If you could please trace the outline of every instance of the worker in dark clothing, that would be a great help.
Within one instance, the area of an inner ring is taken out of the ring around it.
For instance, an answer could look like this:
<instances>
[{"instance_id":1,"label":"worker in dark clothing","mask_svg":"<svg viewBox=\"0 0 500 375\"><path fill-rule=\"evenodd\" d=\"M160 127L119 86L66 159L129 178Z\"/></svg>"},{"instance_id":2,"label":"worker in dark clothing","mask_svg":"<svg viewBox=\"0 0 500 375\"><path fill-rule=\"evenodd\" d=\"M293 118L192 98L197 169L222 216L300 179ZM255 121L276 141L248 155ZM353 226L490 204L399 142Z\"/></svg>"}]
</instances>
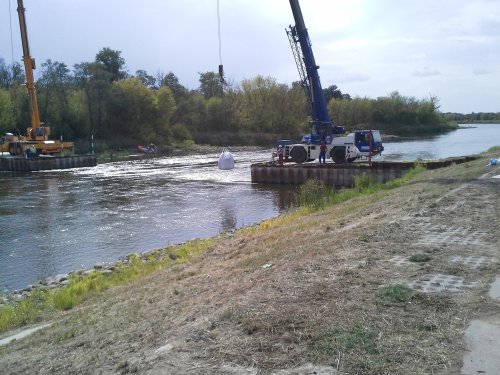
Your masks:
<instances>
[{"instance_id":1,"label":"worker in dark clothing","mask_svg":"<svg viewBox=\"0 0 500 375\"><path fill-rule=\"evenodd\" d=\"M325 143L323 141L320 146L319 162L325 164L326 164L326 155L327 147Z\"/></svg>"},{"instance_id":2,"label":"worker in dark clothing","mask_svg":"<svg viewBox=\"0 0 500 375\"><path fill-rule=\"evenodd\" d=\"M283 164L284 154L284 150L282 145L279 145L278 148L277 152L278 158L278 165L282 166Z\"/></svg>"}]
</instances>

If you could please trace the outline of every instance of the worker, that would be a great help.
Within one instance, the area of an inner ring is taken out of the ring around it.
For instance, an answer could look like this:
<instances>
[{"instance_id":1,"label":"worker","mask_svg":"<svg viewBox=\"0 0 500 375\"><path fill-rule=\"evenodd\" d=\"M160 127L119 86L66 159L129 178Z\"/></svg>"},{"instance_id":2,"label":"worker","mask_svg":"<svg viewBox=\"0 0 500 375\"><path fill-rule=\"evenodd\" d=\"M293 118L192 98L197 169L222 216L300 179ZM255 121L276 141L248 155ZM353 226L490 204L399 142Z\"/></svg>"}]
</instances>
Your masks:
<instances>
[{"instance_id":1,"label":"worker","mask_svg":"<svg viewBox=\"0 0 500 375\"><path fill-rule=\"evenodd\" d=\"M327 147L325 143L326 142L322 142L320 146L319 162L325 164L326 164L326 155Z\"/></svg>"},{"instance_id":2,"label":"worker","mask_svg":"<svg viewBox=\"0 0 500 375\"><path fill-rule=\"evenodd\" d=\"M277 152L278 156L278 165L282 166L283 165L284 151L283 146L279 144Z\"/></svg>"}]
</instances>

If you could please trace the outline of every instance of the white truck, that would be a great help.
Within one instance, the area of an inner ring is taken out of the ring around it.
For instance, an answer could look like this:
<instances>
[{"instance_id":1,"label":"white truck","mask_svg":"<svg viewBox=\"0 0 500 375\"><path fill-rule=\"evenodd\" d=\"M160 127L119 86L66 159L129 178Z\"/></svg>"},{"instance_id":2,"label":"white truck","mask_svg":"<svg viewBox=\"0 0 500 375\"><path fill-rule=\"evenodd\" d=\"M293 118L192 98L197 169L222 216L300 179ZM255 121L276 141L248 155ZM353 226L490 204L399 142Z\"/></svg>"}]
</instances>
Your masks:
<instances>
[{"instance_id":1,"label":"white truck","mask_svg":"<svg viewBox=\"0 0 500 375\"><path fill-rule=\"evenodd\" d=\"M325 143L327 147L326 157L338 164L348 162L353 162L358 159L367 157L379 154L384 150L379 130L357 130L346 135L338 135L329 140L327 135ZM294 143L291 141L278 141L278 145L284 146L284 159L289 162L302 163L315 160L319 158L320 148L320 144L314 144L310 142L310 136L306 135L302 139L300 143Z\"/></svg>"}]
</instances>

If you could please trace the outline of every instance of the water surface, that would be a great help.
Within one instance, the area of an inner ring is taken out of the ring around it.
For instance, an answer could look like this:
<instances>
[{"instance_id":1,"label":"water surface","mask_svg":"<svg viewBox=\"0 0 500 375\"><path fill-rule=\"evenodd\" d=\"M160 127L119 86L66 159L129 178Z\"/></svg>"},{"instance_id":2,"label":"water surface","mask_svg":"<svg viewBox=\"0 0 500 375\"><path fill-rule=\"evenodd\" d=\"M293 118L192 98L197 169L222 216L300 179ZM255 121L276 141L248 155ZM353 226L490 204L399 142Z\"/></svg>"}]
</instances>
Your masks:
<instances>
[{"instance_id":1,"label":"water surface","mask_svg":"<svg viewBox=\"0 0 500 375\"><path fill-rule=\"evenodd\" d=\"M291 189L282 187L251 185L250 166L253 162L269 159L270 151L235 154L236 166L234 170L219 170L217 164L218 154L178 157L166 157L147 160L101 164L94 168L39 172L19 176L2 178L0 186L0 226L1 230L0 255L0 286L9 290L21 288L42 278L79 269L87 269L99 262L112 262L132 252L141 252L163 247L195 238L205 238L227 231L256 223L275 216L287 209Z\"/></svg>"},{"instance_id":2,"label":"water surface","mask_svg":"<svg viewBox=\"0 0 500 375\"><path fill-rule=\"evenodd\" d=\"M420 159L425 160L439 159L456 156L467 156L481 153L494 146L500 146L500 124L469 124L461 125L460 129L444 134L438 136L421 139L411 140L406 140L398 142L384 143L384 151L380 160L406 160L411 161Z\"/></svg>"},{"instance_id":3,"label":"water surface","mask_svg":"<svg viewBox=\"0 0 500 375\"><path fill-rule=\"evenodd\" d=\"M143 252L195 238L207 238L222 232L257 223L264 219L275 217L288 208L294 188L283 186L264 186L251 183L250 164L270 160L271 149L252 152L233 152L236 162L234 170L219 170L217 164L218 154L166 157L147 160L101 164L94 168L38 172L17 176L0 173L0 289L19 289L44 278L78 269L87 269L100 262L112 262L132 252ZM500 144L500 124L474 125L432 138L384 144L383 160L404 160L433 159L476 154Z\"/></svg>"}]
</instances>

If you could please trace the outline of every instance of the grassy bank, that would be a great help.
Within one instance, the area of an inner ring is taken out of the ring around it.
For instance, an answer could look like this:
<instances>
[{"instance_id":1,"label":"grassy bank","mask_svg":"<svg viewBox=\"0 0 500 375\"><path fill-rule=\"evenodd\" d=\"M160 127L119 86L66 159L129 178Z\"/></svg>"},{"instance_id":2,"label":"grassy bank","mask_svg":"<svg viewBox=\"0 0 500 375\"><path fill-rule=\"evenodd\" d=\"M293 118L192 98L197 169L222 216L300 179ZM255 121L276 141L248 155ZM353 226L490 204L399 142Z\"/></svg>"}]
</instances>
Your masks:
<instances>
[{"instance_id":1,"label":"grassy bank","mask_svg":"<svg viewBox=\"0 0 500 375\"><path fill-rule=\"evenodd\" d=\"M9 300L7 295L8 304L0 309L0 334L7 330L51 318L54 310L68 310L90 297L115 285L125 285L141 277L149 275L166 267L172 267L183 263L212 247L216 238L207 240L194 240L181 245L153 251L144 259L135 254L128 257L125 262L117 262L114 271L110 273L103 273L97 270L88 275L72 274L69 279L69 285L52 290L35 290L29 297L18 300ZM246 232L265 231L276 226L283 225L299 217L354 198L370 195L381 190L388 190L402 185L424 170L424 167L420 166L413 169L403 177L383 184L376 183L366 176L357 177L354 189L345 189L338 191L327 187L315 180L310 181L302 186L297 196L298 210L281 216L277 218L264 221L259 225L241 230Z\"/></svg>"},{"instance_id":2,"label":"grassy bank","mask_svg":"<svg viewBox=\"0 0 500 375\"><path fill-rule=\"evenodd\" d=\"M105 273L96 270L88 275L76 274L70 275L69 285L51 290L35 289L30 296L19 300L9 300L9 296L4 297L9 303L0 309L0 333L10 329L52 318L54 310L69 310L89 298L111 287L119 285L125 285L141 277L149 275L166 267L170 267L182 264L209 248L213 245L213 239L197 240L189 241L182 245L158 250L151 252L145 259L136 254L132 254L122 261L116 263L113 272Z\"/></svg>"},{"instance_id":3,"label":"grassy bank","mask_svg":"<svg viewBox=\"0 0 500 375\"><path fill-rule=\"evenodd\" d=\"M437 373L459 373L464 350L463 333L472 319L498 310L497 304L486 297L489 285L500 272L498 245L500 239L497 220L500 198L497 180L485 176L500 173L499 167L486 167L487 161L497 153L493 151L484 158L436 170L417 170L388 185L377 185L368 180L358 180L355 190L333 192L312 182L303 186L297 199L302 205L292 212L204 242L180 263L175 263L178 246L160 250L151 270L139 276L81 296L70 310L58 311L51 306L52 325L24 339L0 348L0 367L6 374L29 373L173 373L182 375L203 374L264 374L289 373L305 366L304 373L375 374L419 375ZM460 291L422 292L414 283L446 284L442 281L432 283L433 277L450 276L465 283ZM493 260L477 270L452 259L472 256ZM141 259L137 267L147 267L148 259ZM155 269L154 265L165 260L165 266Z\"/></svg>"}]
</instances>

